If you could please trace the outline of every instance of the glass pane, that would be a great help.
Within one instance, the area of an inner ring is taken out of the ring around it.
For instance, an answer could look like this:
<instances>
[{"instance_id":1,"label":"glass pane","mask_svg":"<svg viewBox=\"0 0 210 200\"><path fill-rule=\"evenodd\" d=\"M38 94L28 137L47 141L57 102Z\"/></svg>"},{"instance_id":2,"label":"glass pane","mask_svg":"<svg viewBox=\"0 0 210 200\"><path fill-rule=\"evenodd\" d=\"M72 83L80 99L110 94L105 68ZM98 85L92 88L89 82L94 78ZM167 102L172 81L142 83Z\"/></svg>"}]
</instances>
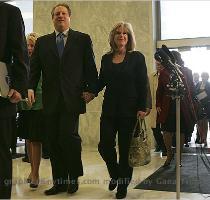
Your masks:
<instances>
[{"instance_id":1,"label":"glass pane","mask_svg":"<svg viewBox=\"0 0 210 200\"><path fill-rule=\"evenodd\" d=\"M194 72L198 72L200 75L203 72L208 72L210 74L209 60L210 56L210 50L209 50L205 47L194 47L193 49L192 47L190 51L188 51L180 52L185 63L185 66L189 68Z\"/></svg>"},{"instance_id":2,"label":"glass pane","mask_svg":"<svg viewBox=\"0 0 210 200\"><path fill-rule=\"evenodd\" d=\"M13 1L7 2L18 7L21 11L23 18L25 26L25 30L26 34L27 34L33 31L33 0L16 0L18 1Z\"/></svg>"},{"instance_id":3,"label":"glass pane","mask_svg":"<svg viewBox=\"0 0 210 200\"><path fill-rule=\"evenodd\" d=\"M208 19L210 19L210 1L160 1L161 7L161 39L179 39L184 38L205 37L209 37L210 35L210 27L208 23Z\"/></svg>"}]
</instances>

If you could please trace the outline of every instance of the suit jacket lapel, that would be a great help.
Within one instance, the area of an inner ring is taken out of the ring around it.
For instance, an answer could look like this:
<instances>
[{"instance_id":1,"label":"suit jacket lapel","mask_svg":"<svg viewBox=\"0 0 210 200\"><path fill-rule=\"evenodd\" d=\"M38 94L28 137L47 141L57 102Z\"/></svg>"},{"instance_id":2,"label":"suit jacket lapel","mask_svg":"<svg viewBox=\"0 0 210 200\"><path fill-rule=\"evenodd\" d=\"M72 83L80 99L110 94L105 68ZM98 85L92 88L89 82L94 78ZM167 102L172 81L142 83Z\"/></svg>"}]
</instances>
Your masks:
<instances>
[{"instance_id":1,"label":"suit jacket lapel","mask_svg":"<svg viewBox=\"0 0 210 200\"><path fill-rule=\"evenodd\" d=\"M106 66L106 69L111 70L112 68L112 61L113 53L109 53L111 54L107 54L106 59L104 59L104 66Z\"/></svg>"},{"instance_id":2,"label":"suit jacket lapel","mask_svg":"<svg viewBox=\"0 0 210 200\"><path fill-rule=\"evenodd\" d=\"M68 36L64 49L63 55L67 53L69 51L73 49L74 45L72 45L74 42L76 38L76 37L73 30L71 29L69 29Z\"/></svg>"},{"instance_id":3,"label":"suit jacket lapel","mask_svg":"<svg viewBox=\"0 0 210 200\"><path fill-rule=\"evenodd\" d=\"M72 49L73 45L71 44L75 41L75 37L76 38L73 30L71 29L69 29L68 36L64 49L63 55L68 52L68 51ZM59 59L59 56L56 43L56 35L54 31L53 33L49 34L49 40L50 40L49 42L50 48L54 55L55 54Z\"/></svg>"},{"instance_id":4,"label":"suit jacket lapel","mask_svg":"<svg viewBox=\"0 0 210 200\"><path fill-rule=\"evenodd\" d=\"M49 39L50 41L49 42L50 48L53 53L54 54L58 57L59 57L57 48L56 43L56 35L54 31L53 33L49 34Z\"/></svg>"}]
</instances>

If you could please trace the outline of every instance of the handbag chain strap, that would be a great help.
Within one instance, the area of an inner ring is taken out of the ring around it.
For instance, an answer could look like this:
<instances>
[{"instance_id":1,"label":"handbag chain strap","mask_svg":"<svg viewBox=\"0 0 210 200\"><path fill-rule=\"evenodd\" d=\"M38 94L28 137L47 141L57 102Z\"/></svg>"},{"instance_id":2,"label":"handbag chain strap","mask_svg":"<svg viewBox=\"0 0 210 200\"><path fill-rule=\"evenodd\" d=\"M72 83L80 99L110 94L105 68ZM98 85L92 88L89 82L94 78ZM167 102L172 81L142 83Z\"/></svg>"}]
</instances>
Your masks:
<instances>
[{"instance_id":1,"label":"handbag chain strap","mask_svg":"<svg viewBox=\"0 0 210 200\"><path fill-rule=\"evenodd\" d=\"M140 119L138 119L140 126L140 131L141 129L140 133L143 133L143 138L147 138L147 129L145 119L138 118Z\"/></svg>"},{"instance_id":2,"label":"handbag chain strap","mask_svg":"<svg viewBox=\"0 0 210 200\"><path fill-rule=\"evenodd\" d=\"M143 138L147 138L147 129L145 119L137 118L137 120L135 126L133 130L132 136L134 136L136 132L138 126L139 124L140 132L141 133L143 133L143 135L144 133Z\"/></svg>"}]
</instances>

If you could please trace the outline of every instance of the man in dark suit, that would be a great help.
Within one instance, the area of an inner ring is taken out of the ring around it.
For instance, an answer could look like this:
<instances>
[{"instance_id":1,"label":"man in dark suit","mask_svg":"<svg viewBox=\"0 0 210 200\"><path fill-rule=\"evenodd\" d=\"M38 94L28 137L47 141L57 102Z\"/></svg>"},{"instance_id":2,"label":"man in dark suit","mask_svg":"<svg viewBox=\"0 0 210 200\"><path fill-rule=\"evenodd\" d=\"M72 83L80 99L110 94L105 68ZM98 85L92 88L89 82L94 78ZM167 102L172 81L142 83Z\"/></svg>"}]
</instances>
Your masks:
<instances>
[{"instance_id":1,"label":"man in dark suit","mask_svg":"<svg viewBox=\"0 0 210 200\"><path fill-rule=\"evenodd\" d=\"M27 48L24 31L24 25L20 11L17 7L1 2L0 5L0 19L1 17L0 26L0 61L7 64L11 66L11 88L8 93L7 98L0 97L0 162L0 199L8 199L11 197L12 175L12 161L10 149L11 145L12 135L12 120L16 114L16 103L20 101L26 91L27 85L28 59L27 52Z\"/></svg>"},{"instance_id":2,"label":"man in dark suit","mask_svg":"<svg viewBox=\"0 0 210 200\"><path fill-rule=\"evenodd\" d=\"M46 124L49 143L50 158L52 169L53 181L53 187L45 192L46 195L54 195L58 193L66 191L71 194L78 190L78 177L83 175L83 168L81 158L81 139L78 133L79 117L80 114L85 113L86 109L85 103L87 103L94 98L94 94L96 90L97 78L97 73L91 41L89 35L70 29L70 22L71 10L67 4L57 4L52 10L52 19L55 30L53 33L38 38L31 61L31 66L30 85L32 89L35 89L41 74L43 79L42 85L43 95L43 108ZM29 97L29 100L32 104L34 100L33 95Z\"/></svg>"}]
</instances>

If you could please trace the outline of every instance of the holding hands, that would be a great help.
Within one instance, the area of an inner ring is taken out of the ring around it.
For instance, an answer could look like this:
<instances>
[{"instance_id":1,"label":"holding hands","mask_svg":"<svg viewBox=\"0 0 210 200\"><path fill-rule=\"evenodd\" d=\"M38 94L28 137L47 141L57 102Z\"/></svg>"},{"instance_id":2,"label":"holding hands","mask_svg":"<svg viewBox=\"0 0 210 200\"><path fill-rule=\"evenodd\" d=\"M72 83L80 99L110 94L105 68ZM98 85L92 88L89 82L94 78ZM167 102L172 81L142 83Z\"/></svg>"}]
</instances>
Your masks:
<instances>
[{"instance_id":1,"label":"holding hands","mask_svg":"<svg viewBox=\"0 0 210 200\"><path fill-rule=\"evenodd\" d=\"M85 100L86 104L87 104L96 97L95 96L93 93L87 92L83 92L82 94L82 98ZM29 89L28 92L28 105L31 106L33 106L31 105L35 102L35 98L34 91L31 89Z\"/></svg>"},{"instance_id":2,"label":"holding hands","mask_svg":"<svg viewBox=\"0 0 210 200\"><path fill-rule=\"evenodd\" d=\"M144 119L146 115L146 112L142 111L138 111L137 114L137 118L140 117L142 119Z\"/></svg>"},{"instance_id":3,"label":"holding hands","mask_svg":"<svg viewBox=\"0 0 210 200\"><path fill-rule=\"evenodd\" d=\"M17 102L21 101L22 98L20 93L13 89L10 89L8 95L7 95L9 99L10 102L13 103L19 103Z\"/></svg>"},{"instance_id":4,"label":"holding hands","mask_svg":"<svg viewBox=\"0 0 210 200\"><path fill-rule=\"evenodd\" d=\"M82 97L85 101L87 105L89 102L95 98L95 95L92 93L88 92L84 92L82 93Z\"/></svg>"}]
</instances>

